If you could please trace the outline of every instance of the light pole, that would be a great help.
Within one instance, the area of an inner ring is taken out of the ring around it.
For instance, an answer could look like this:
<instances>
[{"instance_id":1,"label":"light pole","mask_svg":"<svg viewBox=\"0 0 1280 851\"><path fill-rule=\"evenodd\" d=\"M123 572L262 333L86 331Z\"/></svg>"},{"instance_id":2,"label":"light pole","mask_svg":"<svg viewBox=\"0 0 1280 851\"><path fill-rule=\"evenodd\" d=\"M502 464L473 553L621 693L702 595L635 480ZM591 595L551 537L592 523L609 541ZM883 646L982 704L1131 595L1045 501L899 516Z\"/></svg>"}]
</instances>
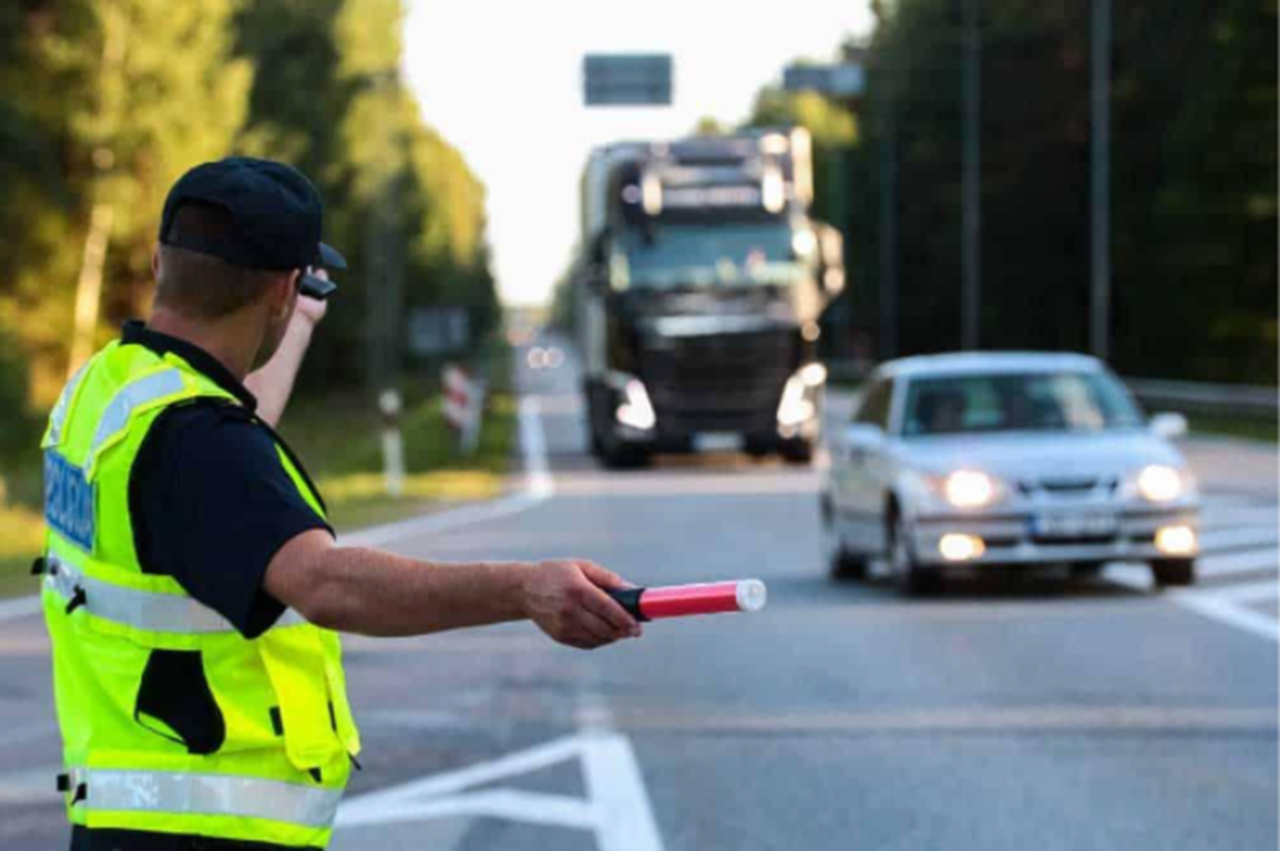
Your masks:
<instances>
[{"instance_id":1,"label":"light pole","mask_svg":"<svg viewBox=\"0 0 1280 851\"><path fill-rule=\"evenodd\" d=\"M979 0L963 0L963 55L962 90L963 109L962 248L961 339L962 348L968 350L977 349L980 341L981 295L981 84L980 75L981 45Z\"/></svg>"},{"instance_id":2,"label":"light pole","mask_svg":"<svg viewBox=\"0 0 1280 851\"><path fill-rule=\"evenodd\" d=\"M1092 0L1091 165L1091 291L1090 350L1097 358L1106 359L1109 355L1110 291L1110 203L1109 182L1110 113L1111 17L1110 0Z\"/></svg>"},{"instance_id":3,"label":"light pole","mask_svg":"<svg viewBox=\"0 0 1280 851\"><path fill-rule=\"evenodd\" d=\"M881 164L880 187L880 231L879 284L880 342L878 354L880 361L891 359L897 356L898 305L896 225L896 132L894 116L894 99L896 94L891 70L885 74L886 92L882 107L883 137L880 146Z\"/></svg>"}]
</instances>

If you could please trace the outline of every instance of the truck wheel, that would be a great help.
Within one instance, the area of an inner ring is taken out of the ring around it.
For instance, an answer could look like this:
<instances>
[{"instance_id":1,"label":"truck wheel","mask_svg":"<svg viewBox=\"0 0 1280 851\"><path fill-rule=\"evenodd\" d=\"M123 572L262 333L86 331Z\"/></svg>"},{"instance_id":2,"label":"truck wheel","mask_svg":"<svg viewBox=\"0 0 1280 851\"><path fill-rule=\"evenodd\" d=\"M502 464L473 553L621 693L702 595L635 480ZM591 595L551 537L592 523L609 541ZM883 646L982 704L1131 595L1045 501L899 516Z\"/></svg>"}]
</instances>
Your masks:
<instances>
[{"instance_id":1,"label":"truck wheel","mask_svg":"<svg viewBox=\"0 0 1280 851\"><path fill-rule=\"evenodd\" d=\"M1150 562L1156 585L1163 587L1193 585L1195 581L1195 559L1161 559Z\"/></svg>"},{"instance_id":2,"label":"truck wheel","mask_svg":"<svg viewBox=\"0 0 1280 851\"><path fill-rule=\"evenodd\" d=\"M814 444L810 441L802 439L784 441L779 448L780 454L786 463L793 465L807 465L812 462L814 454Z\"/></svg>"},{"instance_id":3,"label":"truck wheel","mask_svg":"<svg viewBox=\"0 0 1280 851\"><path fill-rule=\"evenodd\" d=\"M650 459L648 451L642 448L613 441L602 441L601 448L598 458L607 469L614 470L625 470L641 468L647 466Z\"/></svg>"}]
</instances>

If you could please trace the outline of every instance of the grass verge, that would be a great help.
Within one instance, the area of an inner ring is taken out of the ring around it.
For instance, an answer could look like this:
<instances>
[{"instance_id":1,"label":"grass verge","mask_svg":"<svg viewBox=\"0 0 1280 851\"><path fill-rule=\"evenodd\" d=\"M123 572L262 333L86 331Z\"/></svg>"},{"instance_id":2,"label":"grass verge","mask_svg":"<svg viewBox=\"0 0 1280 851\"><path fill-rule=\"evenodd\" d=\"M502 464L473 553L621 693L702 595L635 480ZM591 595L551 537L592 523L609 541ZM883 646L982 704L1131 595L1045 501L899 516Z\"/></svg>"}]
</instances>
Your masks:
<instances>
[{"instance_id":1,"label":"grass verge","mask_svg":"<svg viewBox=\"0 0 1280 851\"><path fill-rule=\"evenodd\" d=\"M486 352L483 368L491 383L478 446L469 455L459 451L457 438L444 419L438 387L430 382L404 380L405 411L401 421L406 473L402 496L386 495L381 446L381 419L365 395L346 391L294 401L286 413L280 431L300 457L326 500L333 525L340 530L350 530L439 510L460 502L490 498L501 493L513 459L517 430L517 402L510 388L509 354L505 349ZM30 564L43 545L44 526L41 514L41 476L39 452L25 449L0 457L0 598L36 592L37 580L29 575ZM39 439L36 433L27 444L33 447Z\"/></svg>"}]
</instances>

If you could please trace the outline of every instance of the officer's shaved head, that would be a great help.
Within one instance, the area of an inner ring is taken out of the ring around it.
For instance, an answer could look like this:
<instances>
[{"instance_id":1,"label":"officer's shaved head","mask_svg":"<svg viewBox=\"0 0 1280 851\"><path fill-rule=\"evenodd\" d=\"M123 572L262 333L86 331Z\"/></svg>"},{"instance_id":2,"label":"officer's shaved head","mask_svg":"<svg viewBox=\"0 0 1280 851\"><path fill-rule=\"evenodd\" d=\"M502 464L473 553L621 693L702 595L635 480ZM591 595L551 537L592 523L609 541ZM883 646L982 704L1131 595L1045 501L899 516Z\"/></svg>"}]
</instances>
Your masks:
<instances>
[{"instance_id":1,"label":"officer's shaved head","mask_svg":"<svg viewBox=\"0 0 1280 851\"><path fill-rule=\"evenodd\" d=\"M155 304L196 319L217 320L235 313L253 304L263 297L269 287L292 272L246 269L233 265L214 255L163 243L160 247ZM228 231L231 225L228 214L216 207L188 202L176 215L168 235L176 241L206 245Z\"/></svg>"}]
</instances>

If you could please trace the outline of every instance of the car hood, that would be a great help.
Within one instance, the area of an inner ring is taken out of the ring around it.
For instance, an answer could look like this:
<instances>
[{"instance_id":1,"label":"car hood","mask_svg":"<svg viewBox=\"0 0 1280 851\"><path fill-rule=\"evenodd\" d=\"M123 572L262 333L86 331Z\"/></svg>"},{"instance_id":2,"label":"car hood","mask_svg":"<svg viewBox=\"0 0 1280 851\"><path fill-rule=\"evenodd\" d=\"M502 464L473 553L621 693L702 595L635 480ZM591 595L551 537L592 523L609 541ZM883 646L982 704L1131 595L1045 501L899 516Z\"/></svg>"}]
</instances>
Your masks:
<instances>
[{"instance_id":1,"label":"car hood","mask_svg":"<svg viewBox=\"0 0 1280 851\"><path fill-rule=\"evenodd\" d=\"M922 472L943 474L958 469L975 469L1008 479L1081 478L1125 474L1150 464L1164 464L1182 468L1185 463L1180 453L1169 441L1143 430L1118 430L1098 433L1012 433L919 437L899 441L898 451L906 465Z\"/></svg>"}]
</instances>

